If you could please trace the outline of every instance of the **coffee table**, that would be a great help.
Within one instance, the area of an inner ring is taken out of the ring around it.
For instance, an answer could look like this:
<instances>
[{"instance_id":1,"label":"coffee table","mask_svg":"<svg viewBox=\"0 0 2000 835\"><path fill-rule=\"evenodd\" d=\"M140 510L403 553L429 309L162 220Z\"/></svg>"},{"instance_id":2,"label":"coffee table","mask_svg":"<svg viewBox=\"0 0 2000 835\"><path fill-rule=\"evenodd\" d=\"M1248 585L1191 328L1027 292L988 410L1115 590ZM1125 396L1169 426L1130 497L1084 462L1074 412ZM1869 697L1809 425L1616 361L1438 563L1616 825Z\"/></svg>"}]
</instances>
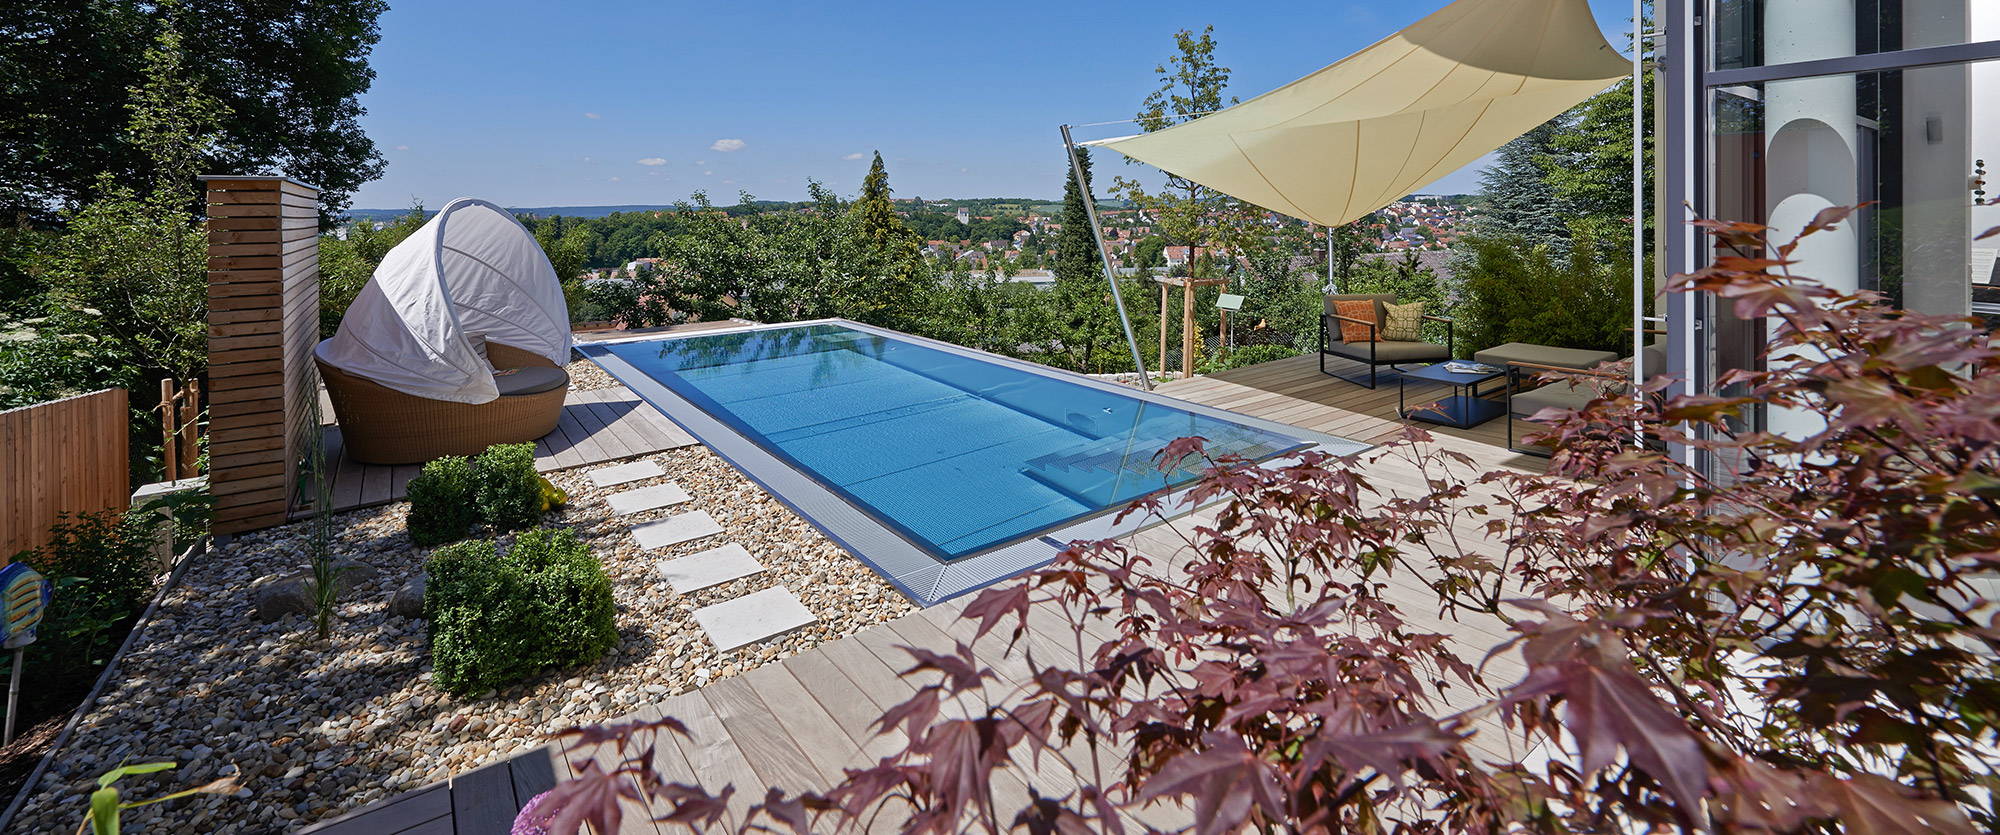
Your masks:
<instances>
[{"instance_id":1,"label":"coffee table","mask_svg":"<svg viewBox=\"0 0 2000 835\"><path fill-rule=\"evenodd\" d=\"M1468 428L1498 417L1505 411L1505 405L1501 402L1477 396L1476 387L1480 384L1501 378L1505 375L1504 368L1485 373L1460 373L1447 370L1445 363L1437 363L1403 371L1399 377L1398 413L1406 419L1424 421L1457 428ZM1412 379L1452 386L1452 394L1437 401L1435 407L1410 409L1405 405L1405 382Z\"/></svg>"}]
</instances>

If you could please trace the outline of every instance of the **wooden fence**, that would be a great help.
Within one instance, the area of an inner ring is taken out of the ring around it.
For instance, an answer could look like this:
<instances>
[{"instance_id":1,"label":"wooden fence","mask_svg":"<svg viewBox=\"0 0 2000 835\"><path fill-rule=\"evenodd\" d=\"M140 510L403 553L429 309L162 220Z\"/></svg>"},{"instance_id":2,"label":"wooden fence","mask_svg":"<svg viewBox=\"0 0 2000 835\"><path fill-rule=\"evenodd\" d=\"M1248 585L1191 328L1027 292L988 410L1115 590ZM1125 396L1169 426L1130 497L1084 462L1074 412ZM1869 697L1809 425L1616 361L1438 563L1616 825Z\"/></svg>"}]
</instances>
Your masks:
<instances>
[{"instance_id":1,"label":"wooden fence","mask_svg":"<svg viewBox=\"0 0 2000 835\"><path fill-rule=\"evenodd\" d=\"M128 392L123 389L107 389L98 392L0 412L0 565L21 551L40 547L48 541L49 528L64 514L125 510L130 502Z\"/></svg>"}]
</instances>

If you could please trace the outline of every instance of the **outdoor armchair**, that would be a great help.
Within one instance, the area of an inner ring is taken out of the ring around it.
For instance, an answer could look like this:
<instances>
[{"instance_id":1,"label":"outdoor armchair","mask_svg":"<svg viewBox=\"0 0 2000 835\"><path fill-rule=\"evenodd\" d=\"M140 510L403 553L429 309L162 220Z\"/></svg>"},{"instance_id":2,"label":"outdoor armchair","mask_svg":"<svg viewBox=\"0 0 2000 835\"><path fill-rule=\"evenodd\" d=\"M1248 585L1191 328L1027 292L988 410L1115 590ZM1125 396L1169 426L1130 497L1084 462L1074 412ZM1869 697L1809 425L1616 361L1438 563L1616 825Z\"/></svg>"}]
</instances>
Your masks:
<instances>
[{"instance_id":1,"label":"outdoor armchair","mask_svg":"<svg viewBox=\"0 0 2000 835\"><path fill-rule=\"evenodd\" d=\"M1386 320L1386 305L1398 304L1396 294L1327 294L1319 329L1319 371L1372 389L1377 386L1377 367L1385 365L1395 368L1400 364L1442 362L1454 356L1454 324L1451 318L1425 314L1423 320L1441 323L1446 326L1446 344L1440 345L1425 341L1385 341L1380 339L1381 326ZM1365 364L1369 371L1366 381L1350 379L1327 369L1326 360L1330 356ZM1374 302L1375 318L1373 322L1338 314L1336 302L1364 300ZM1366 327L1366 341L1348 341L1343 338L1341 323Z\"/></svg>"}]
</instances>

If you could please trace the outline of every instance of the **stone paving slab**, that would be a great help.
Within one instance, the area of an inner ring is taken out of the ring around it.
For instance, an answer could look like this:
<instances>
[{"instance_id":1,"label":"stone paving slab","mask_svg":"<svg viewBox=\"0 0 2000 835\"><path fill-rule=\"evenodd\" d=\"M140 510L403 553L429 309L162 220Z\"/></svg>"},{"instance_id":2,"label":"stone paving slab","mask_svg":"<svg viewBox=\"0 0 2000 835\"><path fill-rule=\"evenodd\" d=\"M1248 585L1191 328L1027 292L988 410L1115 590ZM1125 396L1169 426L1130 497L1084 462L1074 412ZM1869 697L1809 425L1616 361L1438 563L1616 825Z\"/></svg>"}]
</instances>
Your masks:
<instances>
[{"instance_id":1,"label":"stone paving slab","mask_svg":"<svg viewBox=\"0 0 2000 835\"><path fill-rule=\"evenodd\" d=\"M742 544L729 543L724 545L686 556L662 561L658 569L662 577L668 581L676 592L684 594L760 572L765 569Z\"/></svg>"},{"instance_id":2,"label":"stone paving slab","mask_svg":"<svg viewBox=\"0 0 2000 835\"><path fill-rule=\"evenodd\" d=\"M632 526L631 530L641 548L650 550L674 545L723 532L723 527L706 512L697 510L672 516L662 520Z\"/></svg>"},{"instance_id":3,"label":"stone paving slab","mask_svg":"<svg viewBox=\"0 0 2000 835\"><path fill-rule=\"evenodd\" d=\"M664 472L657 462L650 460L642 460L634 462L591 470L588 475L593 484L599 487L607 487L632 481L661 476Z\"/></svg>"},{"instance_id":4,"label":"stone paving slab","mask_svg":"<svg viewBox=\"0 0 2000 835\"><path fill-rule=\"evenodd\" d=\"M668 483L611 494L607 500L614 515L626 515L670 506L689 501L691 496L676 483Z\"/></svg>"},{"instance_id":5,"label":"stone paving slab","mask_svg":"<svg viewBox=\"0 0 2000 835\"><path fill-rule=\"evenodd\" d=\"M712 642L722 651L726 652L782 635L814 623L817 619L790 591L782 587L775 587L694 610L693 616Z\"/></svg>"}]
</instances>

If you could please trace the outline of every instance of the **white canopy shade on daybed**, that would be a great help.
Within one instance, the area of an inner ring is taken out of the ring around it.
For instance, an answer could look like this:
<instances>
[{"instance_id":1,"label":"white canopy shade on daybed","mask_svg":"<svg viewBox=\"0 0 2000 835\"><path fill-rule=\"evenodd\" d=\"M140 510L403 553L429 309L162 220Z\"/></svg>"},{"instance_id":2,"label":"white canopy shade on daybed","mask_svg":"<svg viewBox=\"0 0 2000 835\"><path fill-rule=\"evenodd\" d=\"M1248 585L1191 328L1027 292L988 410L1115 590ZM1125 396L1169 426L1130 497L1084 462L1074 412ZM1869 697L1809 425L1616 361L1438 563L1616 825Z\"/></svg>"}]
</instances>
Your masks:
<instances>
[{"instance_id":1,"label":"white canopy shade on daybed","mask_svg":"<svg viewBox=\"0 0 2000 835\"><path fill-rule=\"evenodd\" d=\"M505 209L483 200L462 197L449 203L415 233L390 251L345 314L336 335L317 346L318 357L327 364L395 390L423 398L470 404L490 403L500 395L492 370L482 350L487 342L502 343L545 357L559 367L567 363L571 346L568 310L555 270L531 234Z\"/></svg>"},{"instance_id":2,"label":"white canopy shade on daybed","mask_svg":"<svg viewBox=\"0 0 2000 835\"><path fill-rule=\"evenodd\" d=\"M1364 50L1276 90L1215 113L1151 133L1085 143L1105 147L1258 206L1328 226L1339 226L1360 218L1468 164L1618 81L1631 66L1603 37L1585 0L1459 0Z\"/></svg>"}]
</instances>

